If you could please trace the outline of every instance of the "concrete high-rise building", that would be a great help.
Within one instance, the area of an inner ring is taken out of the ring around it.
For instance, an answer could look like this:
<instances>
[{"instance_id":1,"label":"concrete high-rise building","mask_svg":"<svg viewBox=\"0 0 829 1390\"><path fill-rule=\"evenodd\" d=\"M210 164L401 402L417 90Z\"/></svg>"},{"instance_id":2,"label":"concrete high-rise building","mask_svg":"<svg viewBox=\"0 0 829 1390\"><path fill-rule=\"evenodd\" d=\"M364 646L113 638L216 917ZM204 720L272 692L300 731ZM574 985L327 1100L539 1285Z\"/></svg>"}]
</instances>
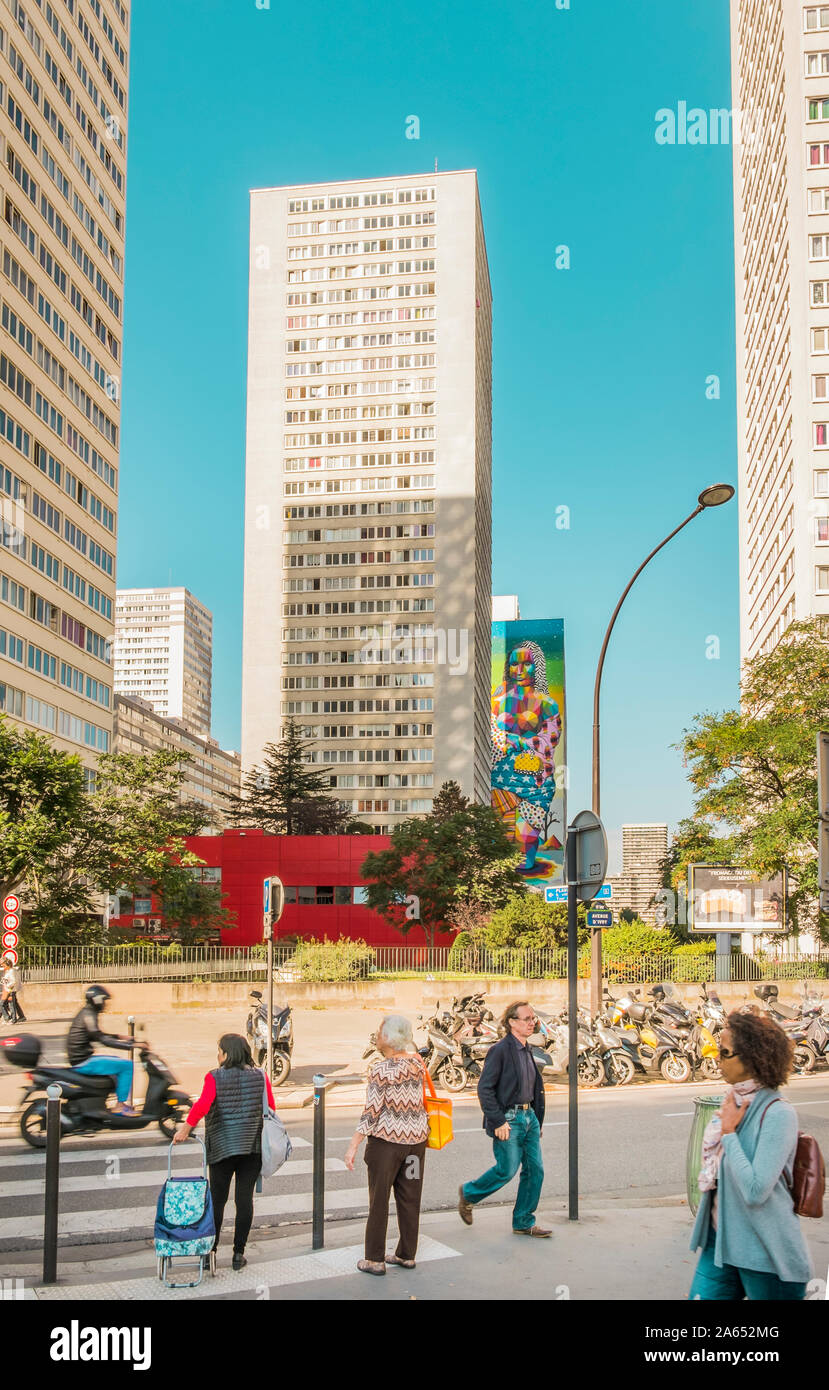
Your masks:
<instances>
[{"instance_id":1,"label":"concrete high-rise building","mask_svg":"<svg viewBox=\"0 0 829 1390\"><path fill-rule=\"evenodd\" d=\"M0 712L17 725L46 733L58 748L80 755L87 769L111 746L113 719L111 644L114 616L122 332L129 12L121 0L20 4L7 0L0 10L0 190L2 206L0 229Z\"/></svg>"},{"instance_id":2,"label":"concrete high-rise building","mask_svg":"<svg viewBox=\"0 0 829 1390\"><path fill-rule=\"evenodd\" d=\"M740 542L741 646L743 659L773 649L791 620L829 613L829 6L804 5L796 0L731 0L733 106L739 114L740 140L734 151Z\"/></svg>"},{"instance_id":3,"label":"concrete high-rise building","mask_svg":"<svg viewBox=\"0 0 829 1390\"><path fill-rule=\"evenodd\" d=\"M116 694L146 700L161 717L180 719L191 731L209 736L211 718L212 660L212 613L183 586L151 589L126 589L117 591L114 651L114 686Z\"/></svg>"},{"instance_id":4,"label":"concrete high-rise building","mask_svg":"<svg viewBox=\"0 0 829 1390\"><path fill-rule=\"evenodd\" d=\"M491 549L491 294L476 173L463 171L265 189L252 192L245 545L242 763L250 769L292 716L317 743L315 758L331 767L331 786L359 818L384 831L404 816L428 812L441 782L454 778L471 797L488 803L490 764L489 701Z\"/></svg>"},{"instance_id":5,"label":"concrete high-rise building","mask_svg":"<svg viewBox=\"0 0 829 1390\"><path fill-rule=\"evenodd\" d=\"M609 878L613 895L610 905L617 916L620 910L633 910L643 921L655 921L656 909L650 901L662 886L661 866L668 850L668 825L661 823L648 824L623 824L622 829L622 874Z\"/></svg>"},{"instance_id":6,"label":"concrete high-rise building","mask_svg":"<svg viewBox=\"0 0 829 1390\"><path fill-rule=\"evenodd\" d=\"M223 826L227 808L224 798L226 794L238 795L240 791L240 755L236 752L222 749L216 740L188 729L183 720L160 717L148 701L115 695L115 747L117 752L131 754L151 754L157 751L169 750L189 754L189 761L183 764L184 775L181 787L181 800L193 800L205 806L213 817L215 833Z\"/></svg>"}]
</instances>

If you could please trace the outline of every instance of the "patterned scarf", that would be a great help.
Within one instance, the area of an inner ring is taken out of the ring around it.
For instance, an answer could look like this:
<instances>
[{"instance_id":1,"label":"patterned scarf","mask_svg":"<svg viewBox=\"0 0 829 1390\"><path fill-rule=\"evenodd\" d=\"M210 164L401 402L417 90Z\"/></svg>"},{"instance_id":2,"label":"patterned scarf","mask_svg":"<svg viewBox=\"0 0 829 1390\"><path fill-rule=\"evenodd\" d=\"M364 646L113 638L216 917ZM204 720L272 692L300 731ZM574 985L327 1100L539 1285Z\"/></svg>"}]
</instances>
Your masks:
<instances>
[{"instance_id":1,"label":"patterned scarf","mask_svg":"<svg viewBox=\"0 0 829 1390\"><path fill-rule=\"evenodd\" d=\"M721 1111L717 1111L704 1130L702 1148L702 1166L697 1180L700 1191L716 1190L722 1153ZM761 1087L755 1079L751 1078L733 1085L726 1094L734 1094L740 1109L750 1103L753 1096Z\"/></svg>"}]
</instances>

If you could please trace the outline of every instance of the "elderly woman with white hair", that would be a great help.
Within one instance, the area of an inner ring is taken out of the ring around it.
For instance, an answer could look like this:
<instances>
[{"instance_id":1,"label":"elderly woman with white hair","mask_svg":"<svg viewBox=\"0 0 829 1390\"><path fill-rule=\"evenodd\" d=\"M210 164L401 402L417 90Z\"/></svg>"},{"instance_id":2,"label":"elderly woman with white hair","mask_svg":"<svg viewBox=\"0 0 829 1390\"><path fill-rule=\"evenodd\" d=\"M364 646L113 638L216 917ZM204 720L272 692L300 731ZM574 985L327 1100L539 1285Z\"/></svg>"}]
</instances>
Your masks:
<instances>
[{"instance_id":1,"label":"elderly woman with white hair","mask_svg":"<svg viewBox=\"0 0 829 1390\"><path fill-rule=\"evenodd\" d=\"M368 1169L369 1209L365 1239L365 1258L357 1262L359 1270L374 1275L385 1275L387 1264L414 1269L418 1237L425 1150L428 1136L428 1121L424 1104L424 1067L413 1047L411 1024L404 1016L392 1015L383 1019L375 1042L382 1059L370 1067L365 1108L344 1159L351 1171L361 1142L366 1137L365 1161ZM395 1254L385 1253L390 1195L394 1190L399 1236Z\"/></svg>"}]
</instances>

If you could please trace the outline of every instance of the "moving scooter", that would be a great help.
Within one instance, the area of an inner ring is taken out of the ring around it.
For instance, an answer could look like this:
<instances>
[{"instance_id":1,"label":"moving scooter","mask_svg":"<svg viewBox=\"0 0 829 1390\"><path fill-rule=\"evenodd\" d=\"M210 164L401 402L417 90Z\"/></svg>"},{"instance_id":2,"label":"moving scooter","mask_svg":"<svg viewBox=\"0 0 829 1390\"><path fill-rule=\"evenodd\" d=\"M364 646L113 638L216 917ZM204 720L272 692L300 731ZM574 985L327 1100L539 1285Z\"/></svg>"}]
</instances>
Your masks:
<instances>
[{"instance_id":1,"label":"moving scooter","mask_svg":"<svg viewBox=\"0 0 829 1390\"><path fill-rule=\"evenodd\" d=\"M96 1133L102 1130L135 1131L157 1123L166 1140L171 1140L179 1123L183 1122L193 1103L186 1093L175 1088L176 1079L163 1061L145 1044L139 1048L139 1057L148 1078L143 1107L136 1116L124 1115L107 1109L107 1098L115 1089L115 1080L112 1076L88 1074L71 1067L39 1065L42 1041L33 1035L19 1034L0 1039L0 1060L26 1071L28 1078L21 1100L20 1130L23 1139L33 1148L44 1149L46 1142L46 1088L55 1081L61 1085L60 1118L62 1137Z\"/></svg>"}]
</instances>

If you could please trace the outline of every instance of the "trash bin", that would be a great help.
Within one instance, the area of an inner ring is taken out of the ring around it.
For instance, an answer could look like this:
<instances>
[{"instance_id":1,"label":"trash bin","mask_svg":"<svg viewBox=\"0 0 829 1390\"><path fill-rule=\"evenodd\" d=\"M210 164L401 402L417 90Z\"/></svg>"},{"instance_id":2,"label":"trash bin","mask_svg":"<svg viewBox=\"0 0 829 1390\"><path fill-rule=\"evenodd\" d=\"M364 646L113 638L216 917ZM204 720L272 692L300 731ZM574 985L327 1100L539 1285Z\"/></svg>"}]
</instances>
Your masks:
<instances>
[{"instance_id":1,"label":"trash bin","mask_svg":"<svg viewBox=\"0 0 829 1390\"><path fill-rule=\"evenodd\" d=\"M698 1185L698 1177L701 1165L702 1141L705 1128L715 1113L720 1107L724 1099L724 1095L707 1095L695 1097L695 1110L688 1143L686 1165L686 1189L690 1211L695 1215L700 1204L701 1194Z\"/></svg>"}]
</instances>

